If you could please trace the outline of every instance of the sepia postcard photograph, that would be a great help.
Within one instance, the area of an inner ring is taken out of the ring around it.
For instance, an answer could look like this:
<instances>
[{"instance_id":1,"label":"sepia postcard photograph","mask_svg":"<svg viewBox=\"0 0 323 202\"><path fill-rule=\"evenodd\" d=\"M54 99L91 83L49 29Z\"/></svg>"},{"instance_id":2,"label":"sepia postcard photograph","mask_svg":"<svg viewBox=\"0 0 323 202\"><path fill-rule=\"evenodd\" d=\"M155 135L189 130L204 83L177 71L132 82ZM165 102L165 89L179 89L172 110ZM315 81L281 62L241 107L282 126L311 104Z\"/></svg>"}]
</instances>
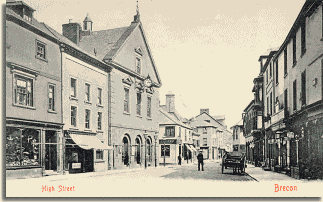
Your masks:
<instances>
[{"instance_id":1,"label":"sepia postcard photograph","mask_svg":"<svg viewBox=\"0 0 323 202\"><path fill-rule=\"evenodd\" d=\"M222 1L214 0L56 0L2 0L3 88L3 134L3 175L2 179L4 200L24 200L30 197L54 197L58 199L91 197L105 199L147 197L151 199L173 198L198 199L208 198L275 197L283 198L302 197L314 197L321 201L323 182L323 0L245 0Z\"/></svg>"}]
</instances>

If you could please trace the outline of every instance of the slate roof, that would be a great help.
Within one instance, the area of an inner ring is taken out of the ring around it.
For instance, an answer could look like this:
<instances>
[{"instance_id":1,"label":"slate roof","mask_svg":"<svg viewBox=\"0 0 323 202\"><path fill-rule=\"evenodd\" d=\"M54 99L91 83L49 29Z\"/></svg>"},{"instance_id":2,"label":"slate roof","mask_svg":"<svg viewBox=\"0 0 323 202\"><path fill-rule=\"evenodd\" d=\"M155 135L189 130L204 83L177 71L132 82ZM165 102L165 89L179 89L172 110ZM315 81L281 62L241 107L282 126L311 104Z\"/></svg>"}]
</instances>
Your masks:
<instances>
[{"instance_id":1,"label":"slate roof","mask_svg":"<svg viewBox=\"0 0 323 202\"><path fill-rule=\"evenodd\" d=\"M178 119L176 118L171 114L167 112L161 108L159 108L160 113L166 117L168 119L163 119L163 121L160 117L159 122L159 124L174 124L179 125L186 128L191 129L193 129L190 126L186 125L180 121L176 120Z\"/></svg>"},{"instance_id":2,"label":"slate roof","mask_svg":"<svg viewBox=\"0 0 323 202\"><path fill-rule=\"evenodd\" d=\"M116 49L115 45L117 42L128 28L129 27L123 27L119 28L105 30L91 32L91 35L87 36L82 36L80 41L79 44L82 49L90 53L94 53L94 47L96 51L96 57L100 59L101 60L103 60L107 54L111 52L111 50Z\"/></svg>"}]
</instances>

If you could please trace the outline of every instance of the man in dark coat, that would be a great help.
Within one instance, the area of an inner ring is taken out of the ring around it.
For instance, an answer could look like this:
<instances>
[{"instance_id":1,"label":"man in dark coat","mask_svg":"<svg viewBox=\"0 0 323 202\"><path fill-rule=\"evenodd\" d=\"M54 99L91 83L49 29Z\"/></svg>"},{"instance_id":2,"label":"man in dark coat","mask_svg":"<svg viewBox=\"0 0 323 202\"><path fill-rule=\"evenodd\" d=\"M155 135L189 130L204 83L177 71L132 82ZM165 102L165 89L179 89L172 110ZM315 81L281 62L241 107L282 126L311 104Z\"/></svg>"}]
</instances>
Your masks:
<instances>
[{"instance_id":1,"label":"man in dark coat","mask_svg":"<svg viewBox=\"0 0 323 202\"><path fill-rule=\"evenodd\" d=\"M178 158L178 165L181 165L181 155L179 155Z\"/></svg>"},{"instance_id":2,"label":"man in dark coat","mask_svg":"<svg viewBox=\"0 0 323 202\"><path fill-rule=\"evenodd\" d=\"M203 164L203 155L201 150L197 157L198 161L198 171L200 171L200 164L202 168L202 171L204 171Z\"/></svg>"}]
</instances>

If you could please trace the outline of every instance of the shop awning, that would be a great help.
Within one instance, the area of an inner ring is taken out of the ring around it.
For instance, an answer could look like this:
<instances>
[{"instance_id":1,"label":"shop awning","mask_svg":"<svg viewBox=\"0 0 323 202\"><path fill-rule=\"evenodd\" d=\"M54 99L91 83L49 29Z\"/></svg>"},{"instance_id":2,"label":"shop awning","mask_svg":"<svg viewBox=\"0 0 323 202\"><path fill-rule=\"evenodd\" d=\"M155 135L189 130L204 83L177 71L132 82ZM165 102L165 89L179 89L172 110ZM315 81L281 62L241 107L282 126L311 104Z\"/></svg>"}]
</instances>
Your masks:
<instances>
[{"instance_id":1,"label":"shop awning","mask_svg":"<svg viewBox=\"0 0 323 202\"><path fill-rule=\"evenodd\" d=\"M193 154L193 151L191 147L189 146L191 145L186 144L187 149L189 149Z\"/></svg>"},{"instance_id":2,"label":"shop awning","mask_svg":"<svg viewBox=\"0 0 323 202\"><path fill-rule=\"evenodd\" d=\"M73 134L69 134L73 141L80 147L87 150L92 149L98 149L105 150L112 149L112 147L104 144L95 136L91 135L87 135Z\"/></svg>"},{"instance_id":3,"label":"shop awning","mask_svg":"<svg viewBox=\"0 0 323 202\"><path fill-rule=\"evenodd\" d=\"M197 152L197 151L193 145L189 145L193 151Z\"/></svg>"}]
</instances>

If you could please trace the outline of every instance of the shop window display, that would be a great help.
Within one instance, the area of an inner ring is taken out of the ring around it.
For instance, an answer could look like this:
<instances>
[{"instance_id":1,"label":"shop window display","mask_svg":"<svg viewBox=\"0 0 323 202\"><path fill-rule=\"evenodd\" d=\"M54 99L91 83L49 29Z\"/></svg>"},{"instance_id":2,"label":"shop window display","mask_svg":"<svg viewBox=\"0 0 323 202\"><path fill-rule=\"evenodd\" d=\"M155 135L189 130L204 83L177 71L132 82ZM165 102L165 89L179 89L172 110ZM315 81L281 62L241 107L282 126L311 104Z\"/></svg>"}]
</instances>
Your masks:
<instances>
[{"instance_id":1,"label":"shop window display","mask_svg":"<svg viewBox=\"0 0 323 202\"><path fill-rule=\"evenodd\" d=\"M40 163L39 158L40 157L39 152L39 143L40 137L39 131L32 129L24 129L10 128L10 127L6 129L6 167L23 166L39 166Z\"/></svg>"}]
</instances>

